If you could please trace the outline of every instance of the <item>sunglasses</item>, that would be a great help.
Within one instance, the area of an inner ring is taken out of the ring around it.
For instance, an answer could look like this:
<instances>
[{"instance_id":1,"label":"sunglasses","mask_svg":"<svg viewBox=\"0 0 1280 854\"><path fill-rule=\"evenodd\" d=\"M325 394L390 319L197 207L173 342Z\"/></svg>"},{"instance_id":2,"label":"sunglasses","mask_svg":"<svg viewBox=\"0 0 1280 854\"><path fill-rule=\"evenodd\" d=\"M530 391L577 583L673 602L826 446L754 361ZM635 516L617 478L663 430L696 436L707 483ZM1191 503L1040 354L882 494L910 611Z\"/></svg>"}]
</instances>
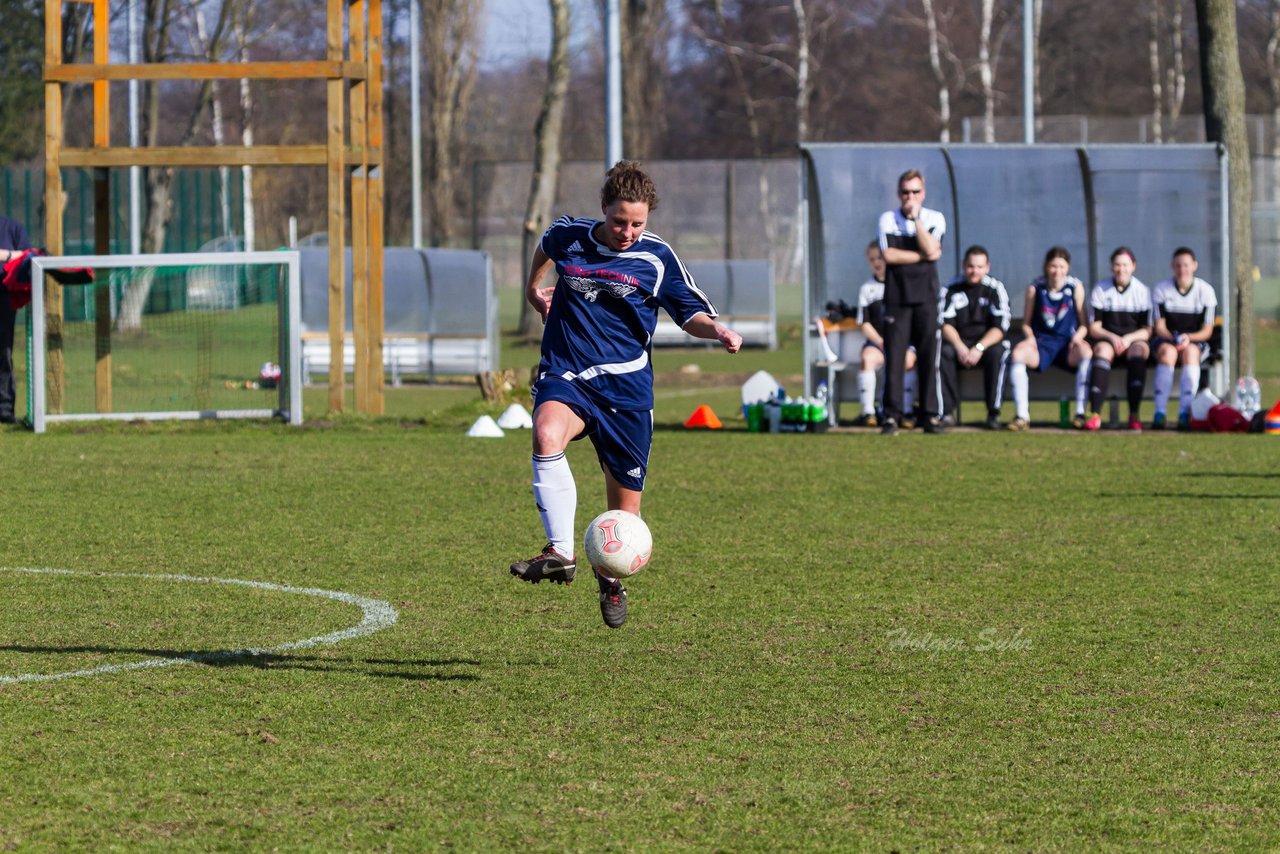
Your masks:
<instances>
[{"instance_id":1,"label":"sunglasses","mask_svg":"<svg viewBox=\"0 0 1280 854\"><path fill-rule=\"evenodd\" d=\"M921 194L925 191L921 188L922 189L903 189L899 190L899 194L903 196L917 195Z\"/></svg>"}]
</instances>

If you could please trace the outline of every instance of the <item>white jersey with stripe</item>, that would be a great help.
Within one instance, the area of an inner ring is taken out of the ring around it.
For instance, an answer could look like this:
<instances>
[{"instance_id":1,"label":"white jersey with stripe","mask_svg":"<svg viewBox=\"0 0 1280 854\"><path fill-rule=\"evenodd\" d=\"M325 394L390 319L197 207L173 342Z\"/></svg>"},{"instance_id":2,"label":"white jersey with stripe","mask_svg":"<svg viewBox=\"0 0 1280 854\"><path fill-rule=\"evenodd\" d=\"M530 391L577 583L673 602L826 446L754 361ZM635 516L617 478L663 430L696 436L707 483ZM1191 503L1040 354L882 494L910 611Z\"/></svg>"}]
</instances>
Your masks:
<instances>
[{"instance_id":1,"label":"white jersey with stripe","mask_svg":"<svg viewBox=\"0 0 1280 854\"><path fill-rule=\"evenodd\" d=\"M553 375L580 384L618 410L651 410L653 406L653 380L650 351L659 305L683 328L699 311L715 318L717 313L710 300L700 291L672 248L656 234L645 231L637 242L620 253L595 240L594 231L600 220L565 217L558 218L542 237L540 245L559 275L543 335L539 375Z\"/></svg>"},{"instance_id":2,"label":"white jersey with stripe","mask_svg":"<svg viewBox=\"0 0 1280 854\"><path fill-rule=\"evenodd\" d=\"M1179 290L1172 278L1163 280L1155 286L1152 296L1156 316L1164 318L1168 330L1173 334L1190 334L1200 331L1202 327L1213 323L1217 306L1217 298L1212 286L1203 279L1195 277L1185 294Z\"/></svg>"},{"instance_id":3,"label":"white jersey with stripe","mask_svg":"<svg viewBox=\"0 0 1280 854\"><path fill-rule=\"evenodd\" d=\"M1149 288L1134 276L1123 290L1117 287L1113 278L1107 278L1095 284L1090 297L1089 308L1089 322L1101 321L1103 328L1112 334L1125 335L1150 326L1152 322L1152 302Z\"/></svg>"}]
</instances>

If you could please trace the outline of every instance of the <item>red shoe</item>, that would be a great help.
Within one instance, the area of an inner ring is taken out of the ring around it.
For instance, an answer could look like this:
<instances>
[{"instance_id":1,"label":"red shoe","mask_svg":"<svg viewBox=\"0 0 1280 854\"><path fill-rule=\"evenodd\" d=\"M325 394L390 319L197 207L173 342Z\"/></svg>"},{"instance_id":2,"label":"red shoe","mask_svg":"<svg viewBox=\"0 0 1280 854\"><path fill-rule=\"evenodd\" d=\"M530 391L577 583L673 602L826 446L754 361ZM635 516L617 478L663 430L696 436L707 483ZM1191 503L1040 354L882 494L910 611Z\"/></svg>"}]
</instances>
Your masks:
<instances>
[{"instance_id":1,"label":"red shoe","mask_svg":"<svg viewBox=\"0 0 1280 854\"><path fill-rule=\"evenodd\" d=\"M1142 432L1143 429L1142 424L1136 414L1130 416L1128 422L1128 429L1133 432Z\"/></svg>"},{"instance_id":2,"label":"red shoe","mask_svg":"<svg viewBox=\"0 0 1280 854\"><path fill-rule=\"evenodd\" d=\"M1087 431L1098 431L1101 427L1101 414L1094 412L1090 412L1084 422L1083 429Z\"/></svg>"}]
</instances>

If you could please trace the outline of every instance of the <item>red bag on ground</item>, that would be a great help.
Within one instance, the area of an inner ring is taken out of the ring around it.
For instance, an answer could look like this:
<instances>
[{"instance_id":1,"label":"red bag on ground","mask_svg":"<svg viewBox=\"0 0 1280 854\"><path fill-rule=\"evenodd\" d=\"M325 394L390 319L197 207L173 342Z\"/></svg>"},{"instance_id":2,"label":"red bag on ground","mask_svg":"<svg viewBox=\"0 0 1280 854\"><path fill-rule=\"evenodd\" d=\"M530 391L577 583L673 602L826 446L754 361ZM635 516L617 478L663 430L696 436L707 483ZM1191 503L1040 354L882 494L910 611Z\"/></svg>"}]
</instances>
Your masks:
<instances>
[{"instance_id":1,"label":"red bag on ground","mask_svg":"<svg viewBox=\"0 0 1280 854\"><path fill-rule=\"evenodd\" d=\"M1250 423L1238 410L1225 403L1219 403L1210 408L1208 421L1213 432L1248 432Z\"/></svg>"}]
</instances>

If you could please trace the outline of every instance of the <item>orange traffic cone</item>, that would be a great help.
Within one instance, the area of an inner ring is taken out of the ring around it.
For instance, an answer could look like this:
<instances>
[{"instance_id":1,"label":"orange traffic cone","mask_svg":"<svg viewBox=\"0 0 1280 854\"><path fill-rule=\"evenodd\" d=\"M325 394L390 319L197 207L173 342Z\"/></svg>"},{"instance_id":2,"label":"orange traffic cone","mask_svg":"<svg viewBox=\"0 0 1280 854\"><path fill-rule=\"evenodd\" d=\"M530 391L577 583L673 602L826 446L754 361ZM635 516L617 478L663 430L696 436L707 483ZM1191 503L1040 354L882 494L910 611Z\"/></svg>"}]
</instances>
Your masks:
<instances>
[{"instance_id":1,"label":"orange traffic cone","mask_svg":"<svg viewBox=\"0 0 1280 854\"><path fill-rule=\"evenodd\" d=\"M1280 435L1280 402L1278 402L1265 417L1264 426L1264 430L1267 434Z\"/></svg>"},{"instance_id":2,"label":"orange traffic cone","mask_svg":"<svg viewBox=\"0 0 1280 854\"><path fill-rule=\"evenodd\" d=\"M723 425L711 408L705 404L698 407L684 424L685 428L698 428L721 429Z\"/></svg>"}]
</instances>

